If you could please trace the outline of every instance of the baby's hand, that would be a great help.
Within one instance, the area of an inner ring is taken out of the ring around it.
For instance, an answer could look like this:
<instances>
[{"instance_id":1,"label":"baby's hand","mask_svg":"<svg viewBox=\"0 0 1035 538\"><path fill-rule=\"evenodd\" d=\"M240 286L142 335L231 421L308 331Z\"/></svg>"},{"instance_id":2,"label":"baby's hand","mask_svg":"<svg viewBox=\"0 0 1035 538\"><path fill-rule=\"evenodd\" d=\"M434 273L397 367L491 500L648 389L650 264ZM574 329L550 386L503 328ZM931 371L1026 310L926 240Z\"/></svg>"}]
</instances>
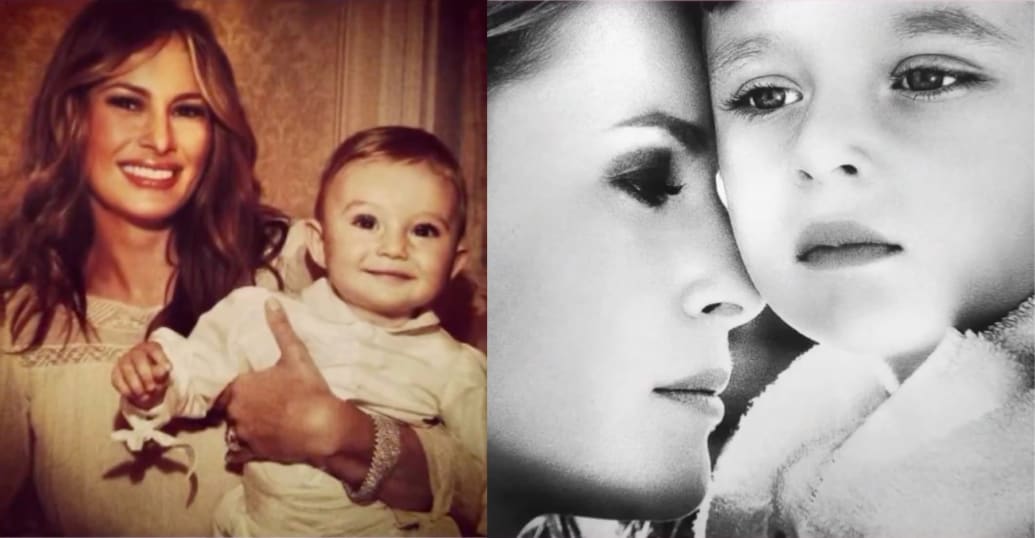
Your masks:
<instances>
[{"instance_id":1,"label":"baby's hand","mask_svg":"<svg viewBox=\"0 0 1035 538\"><path fill-rule=\"evenodd\" d=\"M133 405L142 409L151 409L163 400L169 384L169 376L171 365L158 344L151 342L144 342L137 345L127 352L118 360L112 373L112 383L116 390Z\"/></svg>"}]
</instances>

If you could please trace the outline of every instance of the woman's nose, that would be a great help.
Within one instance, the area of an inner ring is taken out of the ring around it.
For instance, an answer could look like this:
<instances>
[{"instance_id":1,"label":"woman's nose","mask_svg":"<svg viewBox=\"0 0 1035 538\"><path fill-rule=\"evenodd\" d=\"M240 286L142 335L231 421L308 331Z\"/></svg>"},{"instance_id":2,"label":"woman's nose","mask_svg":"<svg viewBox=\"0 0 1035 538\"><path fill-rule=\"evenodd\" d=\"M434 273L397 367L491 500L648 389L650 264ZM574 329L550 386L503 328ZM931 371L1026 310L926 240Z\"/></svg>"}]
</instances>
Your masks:
<instances>
[{"instance_id":1,"label":"woman's nose","mask_svg":"<svg viewBox=\"0 0 1035 538\"><path fill-rule=\"evenodd\" d=\"M686 288L683 295L682 308L686 315L695 319L708 320L732 327L742 325L757 316L763 308L763 303L741 268L728 275L715 274L710 277L692 282Z\"/></svg>"},{"instance_id":2,"label":"woman's nose","mask_svg":"<svg viewBox=\"0 0 1035 538\"><path fill-rule=\"evenodd\" d=\"M157 111L151 115L141 140L142 145L151 149L160 154L164 154L175 149L175 138L171 119L168 114L163 111Z\"/></svg>"},{"instance_id":3,"label":"woman's nose","mask_svg":"<svg viewBox=\"0 0 1035 538\"><path fill-rule=\"evenodd\" d=\"M731 328L748 322L761 312L763 303L748 276L735 242L726 212L720 207L714 207L709 213L706 220L700 222L692 244L688 246L685 263L690 270L681 290L680 305L684 313L691 318L715 322Z\"/></svg>"}]
</instances>

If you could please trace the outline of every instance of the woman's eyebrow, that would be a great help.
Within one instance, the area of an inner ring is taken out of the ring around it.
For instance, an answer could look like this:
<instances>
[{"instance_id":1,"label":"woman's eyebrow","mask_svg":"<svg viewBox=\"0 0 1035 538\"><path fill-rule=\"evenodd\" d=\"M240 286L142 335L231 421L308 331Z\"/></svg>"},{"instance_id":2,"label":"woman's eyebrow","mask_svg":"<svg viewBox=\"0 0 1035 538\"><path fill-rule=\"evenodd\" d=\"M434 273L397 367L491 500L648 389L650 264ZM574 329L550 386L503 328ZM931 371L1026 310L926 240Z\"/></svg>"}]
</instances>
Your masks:
<instances>
[{"instance_id":1,"label":"woman's eyebrow","mask_svg":"<svg viewBox=\"0 0 1035 538\"><path fill-rule=\"evenodd\" d=\"M894 23L894 28L897 34L904 38L909 38L927 34L936 34L952 36L983 42L1012 44L1014 40L1005 32L989 21L962 7L952 7L942 6L914 10L896 16Z\"/></svg>"},{"instance_id":2,"label":"woman's eyebrow","mask_svg":"<svg viewBox=\"0 0 1035 538\"><path fill-rule=\"evenodd\" d=\"M126 90L144 97L150 97L151 93L146 88L122 81L116 81L101 86L102 89L120 88ZM186 100L198 99L204 101L203 95L198 92L186 92L176 95L171 101L178 102Z\"/></svg>"},{"instance_id":3,"label":"woman's eyebrow","mask_svg":"<svg viewBox=\"0 0 1035 538\"><path fill-rule=\"evenodd\" d=\"M145 97L150 97L150 92L145 89L145 88L121 81L115 81L102 85L102 89L120 88Z\"/></svg>"},{"instance_id":4,"label":"woman's eyebrow","mask_svg":"<svg viewBox=\"0 0 1035 538\"><path fill-rule=\"evenodd\" d=\"M678 142L692 152L704 152L712 150L712 135L710 130L692 122L681 119L662 112L655 111L624 120L614 125L614 127L651 127L660 128L666 131Z\"/></svg>"}]
</instances>

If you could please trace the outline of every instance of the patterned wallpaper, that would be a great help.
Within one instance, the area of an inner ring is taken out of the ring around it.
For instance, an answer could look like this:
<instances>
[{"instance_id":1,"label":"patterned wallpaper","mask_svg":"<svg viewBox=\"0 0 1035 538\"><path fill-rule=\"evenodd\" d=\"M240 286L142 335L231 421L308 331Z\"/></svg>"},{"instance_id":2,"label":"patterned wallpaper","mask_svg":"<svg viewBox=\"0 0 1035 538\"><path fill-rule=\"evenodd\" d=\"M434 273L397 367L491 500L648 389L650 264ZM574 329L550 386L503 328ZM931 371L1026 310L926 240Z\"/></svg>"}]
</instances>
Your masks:
<instances>
[{"instance_id":1,"label":"patterned wallpaper","mask_svg":"<svg viewBox=\"0 0 1035 538\"><path fill-rule=\"evenodd\" d=\"M469 0L183 0L186 4L207 14L232 63L245 106L259 142L258 174L269 202L296 216L309 216L316 191L316 181L328 156L340 141L357 130L377 125L398 124L422 127L440 136L457 154L467 176L472 207L468 238L474 261L468 280L459 284L444 305L446 322L467 339L484 347L484 261L485 161L484 2ZM29 107L50 55L68 21L85 2L81 0L7 0L0 3L0 107L5 113L0 125L0 172L12 171L19 159L21 138ZM468 312L473 301L475 316Z\"/></svg>"}]
</instances>

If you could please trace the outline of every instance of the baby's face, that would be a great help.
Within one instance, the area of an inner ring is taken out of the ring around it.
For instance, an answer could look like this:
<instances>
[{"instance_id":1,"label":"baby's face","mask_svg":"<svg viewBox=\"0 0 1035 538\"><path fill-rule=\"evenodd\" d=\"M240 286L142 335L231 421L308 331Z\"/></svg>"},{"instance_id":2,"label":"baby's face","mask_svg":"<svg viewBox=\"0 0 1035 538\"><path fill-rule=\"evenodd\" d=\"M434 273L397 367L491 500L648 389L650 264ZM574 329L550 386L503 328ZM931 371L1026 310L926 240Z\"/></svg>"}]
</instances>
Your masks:
<instances>
[{"instance_id":1,"label":"baby's face","mask_svg":"<svg viewBox=\"0 0 1035 538\"><path fill-rule=\"evenodd\" d=\"M1032 4L1017 3L798 2L743 2L707 17L707 51L723 178L735 235L748 270L762 295L779 315L810 338L851 350L894 355L926 352L950 326L978 329L1020 303L1033 289L1033 109Z\"/></svg>"},{"instance_id":2,"label":"baby's face","mask_svg":"<svg viewBox=\"0 0 1035 538\"><path fill-rule=\"evenodd\" d=\"M327 270L328 278L339 296L361 314L376 322L391 324L403 321L430 304L461 267L462 257L458 257L458 228L456 190L449 180L437 176L427 165L389 162L381 160L365 160L347 164L332 181L325 193L322 242L310 243L310 251L316 261Z\"/></svg>"}]
</instances>

